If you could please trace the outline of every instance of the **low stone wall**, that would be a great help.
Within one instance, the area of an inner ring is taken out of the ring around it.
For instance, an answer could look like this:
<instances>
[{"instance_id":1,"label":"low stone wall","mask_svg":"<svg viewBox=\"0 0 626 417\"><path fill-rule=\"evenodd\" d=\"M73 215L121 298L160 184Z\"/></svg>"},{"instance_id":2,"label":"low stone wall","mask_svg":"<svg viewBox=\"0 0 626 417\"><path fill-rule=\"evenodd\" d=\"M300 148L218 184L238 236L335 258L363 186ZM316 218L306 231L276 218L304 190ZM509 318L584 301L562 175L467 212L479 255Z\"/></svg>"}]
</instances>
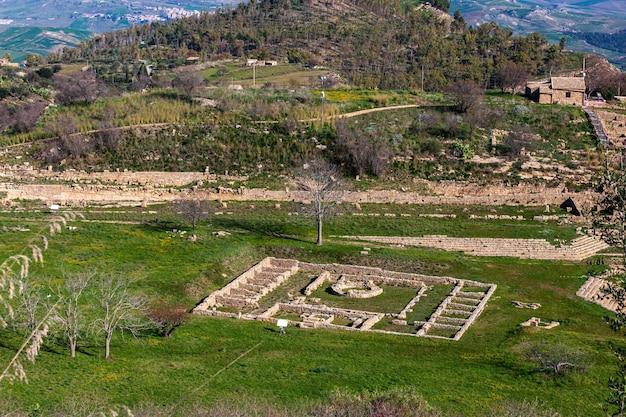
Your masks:
<instances>
[{"instance_id":1,"label":"low stone wall","mask_svg":"<svg viewBox=\"0 0 626 417\"><path fill-rule=\"evenodd\" d=\"M306 296L310 295L326 282L330 279L330 273L327 271L323 271L320 275L303 290L303 292Z\"/></svg>"},{"instance_id":2,"label":"low stone wall","mask_svg":"<svg viewBox=\"0 0 626 417\"><path fill-rule=\"evenodd\" d=\"M78 171L57 172L33 169L29 166L0 166L0 179L6 179L0 185L0 192L5 192L8 200L24 199L41 200L48 203L75 204L94 202L125 203L158 203L171 201L192 195L200 199L217 200L308 201L309 197L306 192L291 190L275 190L239 188L235 189L220 187L210 190L200 188L179 190L179 187L224 181L241 181L247 178L224 175L220 176L206 172L134 172L130 171L89 173ZM563 186L554 188L523 184L512 186L501 184L481 185L458 182L429 182L415 179L414 186L424 191L394 190L347 191L338 194L337 201L356 203L377 203L510 205L542 206L547 204L559 205L568 197L574 197L579 207L587 208L599 198L594 192L570 192ZM49 181L69 183L73 185L41 184Z\"/></svg>"},{"instance_id":3,"label":"low stone wall","mask_svg":"<svg viewBox=\"0 0 626 417\"><path fill-rule=\"evenodd\" d=\"M417 285L423 282L434 282L448 284L453 284L459 281L456 278L443 276L433 276L392 271L387 271L377 267L371 267L350 265L338 264L318 264L303 262L299 262L299 269L306 272L325 271L337 275L354 275L356 279L372 279L387 283L391 282L409 285ZM476 283L480 286L485 284ZM356 277L361 276L361 278Z\"/></svg>"}]
</instances>

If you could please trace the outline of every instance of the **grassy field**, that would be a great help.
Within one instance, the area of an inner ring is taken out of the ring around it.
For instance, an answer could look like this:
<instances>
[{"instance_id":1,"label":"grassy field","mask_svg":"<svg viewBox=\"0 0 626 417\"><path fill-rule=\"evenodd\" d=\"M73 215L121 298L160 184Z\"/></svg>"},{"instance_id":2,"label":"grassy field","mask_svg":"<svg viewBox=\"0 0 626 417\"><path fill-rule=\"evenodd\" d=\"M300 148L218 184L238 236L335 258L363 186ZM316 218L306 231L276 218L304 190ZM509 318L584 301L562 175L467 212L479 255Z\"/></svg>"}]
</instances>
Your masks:
<instances>
[{"instance_id":1,"label":"grassy field","mask_svg":"<svg viewBox=\"0 0 626 417\"><path fill-rule=\"evenodd\" d=\"M323 399L338 388L356 392L412 386L436 408L472 417L507 399L538 399L567 416L600 416L607 392L606 383L616 367L608 344L618 339L602 321L605 310L574 296L589 272L602 268L585 262L571 263L494 258L479 258L431 250L373 247L369 255L360 255L361 247L329 239L323 247L314 246L314 223L301 216L287 216L293 207L276 210L272 204L229 204L232 215L214 216L197 230L198 240L192 243L178 231L192 232L164 207L85 210L88 222L75 222L76 230L67 230L50 238L45 267L32 267L33 278L60 278L64 272L105 271L135 278L134 289L152 299L180 302L190 309L203 298L266 256L286 257L320 263L344 263L376 266L390 270L451 276L498 284L498 288L484 312L459 342L340 331L289 328L282 337L272 324L194 316L170 338L115 336L111 360L103 359L103 347L90 337L80 342L78 357L70 360L67 351L50 341L35 363L26 366L30 384L3 385L0 389L29 409L39 404L43 410L67 401L103 400L111 404L133 405L148 402L169 406L177 402L242 353L260 343L257 348L188 399L208 405L221 398L265 398L283 405ZM327 223L327 234L382 232L412 234L445 230L462 235L504 235L513 228L504 221L472 221L465 217L473 208L462 216L448 220L410 217L339 216ZM582 351L589 370L557 377L543 373L523 356L525 344L545 342ZM8 211L0 213L1 254L3 258L22 250L36 231L45 226L49 215L31 209L24 212ZM573 227L527 220L515 222L515 237L546 236L572 237ZM6 363L21 340L11 329L0 332L0 363ZM561 322L559 327L546 331L520 328L518 324L533 316ZM419 209L411 206L369 205L362 208L374 212ZM517 309L510 303L515 300L542 304L540 310ZM220 229L231 235L218 238L211 233ZM461 213L460 207L432 208ZM530 220L534 209L518 213ZM15 226L27 227L31 232L11 230ZM494 208L502 213L522 209Z\"/></svg>"}]
</instances>

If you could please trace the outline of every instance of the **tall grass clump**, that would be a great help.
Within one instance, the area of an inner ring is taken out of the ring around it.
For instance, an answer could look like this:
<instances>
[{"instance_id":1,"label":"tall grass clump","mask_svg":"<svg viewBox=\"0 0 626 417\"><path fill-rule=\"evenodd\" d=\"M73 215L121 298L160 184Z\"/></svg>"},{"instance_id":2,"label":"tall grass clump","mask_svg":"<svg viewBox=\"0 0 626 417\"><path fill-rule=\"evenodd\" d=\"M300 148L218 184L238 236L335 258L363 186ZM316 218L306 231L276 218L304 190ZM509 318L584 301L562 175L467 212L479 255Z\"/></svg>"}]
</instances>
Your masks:
<instances>
[{"instance_id":1,"label":"tall grass clump","mask_svg":"<svg viewBox=\"0 0 626 417\"><path fill-rule=\"evenodd\" d=\"M53 236L62 230L61 224L65 227L68 220L76 219L76 214L68 212L61 215L56 215L51 218L48 224L29 241L25 245L21 252L7 257L0 265L0 327L5 328L15 315L15 305L23 302L22 298L27 296L30 285L34 284L29 278L31 264L38 264L43 267L44 261L42 252L48 249L48 240L44 232L47 228L49 236ZM48 333L55 306L48 306L47 311L44 315L29 326L29 333L24 336L24 340L12 358L6 365L0 375L0 382L6 378L10 380L28 381L23 365L23 358L33 363L38 354Z\"/></svg>"}]
</instances>

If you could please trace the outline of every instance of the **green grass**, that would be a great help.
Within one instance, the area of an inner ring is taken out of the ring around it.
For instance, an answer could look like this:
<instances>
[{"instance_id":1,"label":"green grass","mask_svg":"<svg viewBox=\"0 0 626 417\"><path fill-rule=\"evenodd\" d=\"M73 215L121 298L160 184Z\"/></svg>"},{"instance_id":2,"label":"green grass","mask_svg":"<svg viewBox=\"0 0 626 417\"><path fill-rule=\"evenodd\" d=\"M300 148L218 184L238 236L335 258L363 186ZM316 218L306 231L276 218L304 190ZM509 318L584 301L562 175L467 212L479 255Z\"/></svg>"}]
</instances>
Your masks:
<instances>
[{"instance_id":1,"label":"green grass","mask_svg":"<svg viewBox=\"0 0 626 417\"><path fill-rule=\"evenodd\" d=\"M320 298L322 303L331 307L372 312L385 313L399 313L417 293L416 288L381 285L383 293L375 297L362 299L354 298L350 298L333 295L330 291L330 285L324 286L313 292L311 296Z\"/></svg>"},{"instance_id":2,"label":"green grass","mask_svg":"<svg viewBox=\"0 0 626 417\"><path fill-rule=\"evenodd\" d=\"M34 364L25 365L30 384L2 385L1 389L29 409L40 403L42 410L69 400L100 399L110 403L133 405L148 401L164 405L174 404L243 352L261 342L260 346L188 399L206 404L232 395L271 399L282 404L326 398L334 389L345 389L354 392L412 386L431 404L447 411L474 416L505 399L539 399L566 416L601 416L607 378L615 371L608 343L618 339L601 320L606 311L575 296L591 264L474 257L431 250L373 248L368 256L360 254L361 247L330 240L322 247L314 246L313 224L302 217L289 216L269 203L244 211L245 203L228 204L234 215L214 218L199 227L195 244L171 232L173 228L185 229L162 207L155 207L160 223L148 222L142 208L124 210L137 212L138 224L114 223L77 223L75 232L67 230L51 238L45 266L32 268L33 277L59 277L64 272L95 270L116 272L136 279L133 289L154 299L177 301L191 309L202 297L219 288L267 255L289 257L316 263L352 263L399 271L444 275L497 284L498 288L485 310L459 342L331 330L307 330L290 327L281 337L273 324L196 316L167 340L147 335L139 339L115 337L112 349L113 360L103 360L103 348L89 337L81 342L77 359L70 359L64 349L50 343ZM589 371L556 379L540 372L521 355L521 345L542 341L562 344L583 351L589 363ZM328 233L346 229L352 233L395 228L409 234L422 230L422 218L394 226L401 218L339 217L329 222ZM1 212L0 226L26 225L34 232L44 226L47 213ZM372 303L369 307L392 310L404 305L416 292L386 286L387 297L358 301ZM22 249L33 233L10 231L1 233L0 254L5 257ZM450 288L435 287L416 306L412 320L424 319ZM6 363L20 341L9 329L0 331L0 363ZM553 330L522 329L518 325L532 316L562 322ZM541 303L541 309L532 311L513 307L512 300ZM457 229L472 229L472 222L461 217L455 220ZM368 206L367 210L404 210L406 206ZM109 220L133 218L131 214L108 213ZM552 224L541 226L560 234L569 229ZM84 214L105 220L104 208L93 214L88 208ZM226 229L231 235L220 239L209 232ZM499 221L486 221L480 230L487 231ZM516 223L518 229L532 226L532 220Z\"/></svg>"}]
</instances>

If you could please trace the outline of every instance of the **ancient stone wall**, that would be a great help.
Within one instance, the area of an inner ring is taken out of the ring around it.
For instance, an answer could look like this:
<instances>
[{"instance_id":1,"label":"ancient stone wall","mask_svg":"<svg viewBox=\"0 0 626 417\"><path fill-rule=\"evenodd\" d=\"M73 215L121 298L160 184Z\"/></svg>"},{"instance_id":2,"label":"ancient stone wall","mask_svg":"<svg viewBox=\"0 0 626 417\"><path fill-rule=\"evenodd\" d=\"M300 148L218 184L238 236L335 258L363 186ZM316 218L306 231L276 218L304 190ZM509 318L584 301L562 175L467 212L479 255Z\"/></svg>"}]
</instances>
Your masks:
<instances>
[{"instance_id":1,"label":"ancient stone wall","mask_svg":"<svg viewBox=\"0 0 626 417\"><path fill-rule=\"evenodd\" d=\"M36 170L26 166L15 167L3 166L0 170L0 179L6 179L0 185L0 192L5 193L8 200L24 199L39 200L49 203L78 205L91 202L140 203L157 203L192 197L211 200L309 201L308 193L292 190L277 190L219 187L208 189L196 187L208 183L212 183L218 180L231 182L246 179L199 172L176 173L162 172L113 172L91 173L72 171L60 173L43 170ZM415 180L413 185L418 184L423 191L383 190L357 191L344 191L337 197L341 202L364 203L458 204L497 205L525 205L536 206L560 204L568 197L574 197L579 206L588 207L598 198L594 192L570 192L564 187L551 188L539 185L523 184L511 186L504 184L483 186L475 184L455 182L435 182ZM44 180L72 184L41 184ZM194 187L181 190L177 187L194 185Z\"/></svg>"}]
</instances>

